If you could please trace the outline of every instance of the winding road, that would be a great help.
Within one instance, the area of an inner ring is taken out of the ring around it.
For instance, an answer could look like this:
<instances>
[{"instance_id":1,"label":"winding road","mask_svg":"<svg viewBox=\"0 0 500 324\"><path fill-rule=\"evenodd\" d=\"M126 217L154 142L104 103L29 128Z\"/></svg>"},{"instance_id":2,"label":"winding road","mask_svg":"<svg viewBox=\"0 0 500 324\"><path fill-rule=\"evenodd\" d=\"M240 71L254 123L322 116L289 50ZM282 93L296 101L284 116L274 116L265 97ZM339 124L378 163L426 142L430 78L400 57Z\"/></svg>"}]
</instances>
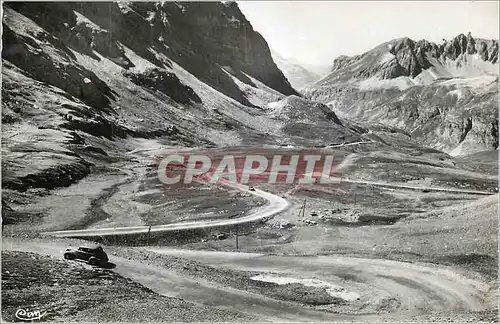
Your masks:
<instances>
[{"instance_id":1,"label":"winding road","mask_svg":"<svg viewBox=\"0 0 500 324\"><path fill-rule=\"evenodd\" d=\"M112 260L116 265L114 271L143 285L164 296L181 298L190 302L230 309L255 316L263 321L311 322L338 321L373 322L382 320L393 321L410 319L430 313L438 314L442 312L479 311L494 307L485 297L492 288L486 283L468 278L451 268L422 263L411 263L377 259L367 259L334 255L324 256L281 256L253 253L198 251L149 247L150 252L169 255L206 264L221 269L236 271L268 274L281 277L289 277L327 282L339 287L344 291L360 295L359 300L342 305L333 305L334 313L321 308L301 307L296 304L280 301L251 291L233 288L229 282L225 285L151 264L139 259L112 256ZM43 240L29 241L8 238L3 241L3 250L26 251L61 258L67 245L64 241L52 242Z\"/></svg>"},{"instance_id":2,"label":"winding road","mask_svg":"<svg viewBox=\"0 0 500 324\"><path fill-rule=\"evenodd\" d=\"M45 232L44 234L60 237L79 237L98 236L131 234L146 233L149 231L154 232L163 232L214 227L241 224L259 220L264 218L271 217L287 209L290 206L287 200L274 194L257 189L250 190L248 186L225 181L220 184L252 194L265 199L270 203L256 209L251 213L245 216L239 218L233 219L187 222L181 222L173 224L150 226L138 226L94 229L72 230Z\"/></svg>"},{"instance_id":3,"label":"winding road","mask_svg":"<svg viewBox=\"0 0 500 324\"><path fill-rule=\"evenodd\" d=\"M162 295L181 298L188 301L226 308L257 316L263 320L276 321L370 321L381 320L380 312L385 312L382 318L395 320L424 315L429 312L479 311L493 307L484 297L492 287L480 280L473 280L463 275L459 269L420 263L410 263L379 259L368 259L333 255L325 256L284 256L249 253L216 252L151 248L145 248L154 253L170 255L207 264L214 267L243 272L248 271L303 280L320 280L361 296L359 300L335 309L335 313L280 301L252 292L232 287L229 283L224 285L201 278L191 276L133 259L127 259L114 256L112 261L118 265L114 271L139 283ZM286 210L289 206L287 200L274 194L257 189L251 190L247 186L230 182L222 182L226 186L267 199L269 203L240 218L220 220L186 222L148 227L142 226L75 230L48 232L43 234L58 237L80 237L144 233L149 232L163 232L241 224L273 216ZM2 246L6 250L28 251L61 257L67 243L63 241L52 242L45 240L27 242L5 239ZM426 189L446 192L490 195L495 193L456 189L417 187L356 180L342 179L346 182L418 190Z\"/></svg>"},{"instance_id":4,"label":"winding road","mask_svg":"<svg viewBox=\"0 0 500 324\"><path fill-rule=\"evenodd\" d=\"M357 293L366 312L370 306L376 308L391 298L397 297L399 309L412 311L425 309L425 311L455 309L479 311L484 309L484 296L488 291L490 287L483 282L466 278L451 268L422 263L412 263L378 259L366 259L339 255L317 256L281 256L252 253L208 251L197 251L163 248L148 248L152 252L184 258L208 264L217 267L222 267L237 270L278 274L277 277L292 277L306 279L320 279L338 286L343 287L343 291Z\"/></svg>"},{"instance_id":5,"label":"winding road","mask_svg":"<svg viewBox=\"0 0 500 324\"><path fill-rule=\"evenodd\" d=\"M150 226L139 226L121 227L58 231L46 232L43 234L59 237L80 237L103 236L116 235L137 234L150 232L163 232L207 228L212 227L236 225L256 221L270 217L280 213L288 209L289 205L288 201L281 197L259 189L250 190L248 186L228 181L220 181L220 183L228 187L240 190L260 197L266 199L269 203L261 207L254 210L249 215L234 219L215 220L205 221L181 222L173 224ZM470 190L447 188L425 187L413 186L361 180L355 180L344 178L340 182L378 186L390 188L397 188L413 190L424 190L444 192L483 195L490 195L497 194L491 192Z\"/></svg>"}]
</instances>

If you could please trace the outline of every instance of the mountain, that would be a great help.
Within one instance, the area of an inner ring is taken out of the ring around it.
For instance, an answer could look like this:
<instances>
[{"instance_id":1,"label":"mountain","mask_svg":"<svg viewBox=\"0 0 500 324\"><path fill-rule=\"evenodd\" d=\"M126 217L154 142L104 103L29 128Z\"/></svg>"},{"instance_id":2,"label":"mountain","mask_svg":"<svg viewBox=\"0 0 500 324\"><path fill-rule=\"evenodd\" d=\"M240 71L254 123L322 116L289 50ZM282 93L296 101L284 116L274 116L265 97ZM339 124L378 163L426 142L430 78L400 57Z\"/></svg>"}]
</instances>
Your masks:
<instances>
[{"instance_id":1,"label":"mountain","mask_svg":"<svg viewBox=\"0 0 500 324\"><path fill-rule=\"evenodd\" d=\"M351 57L343 56L336 58L329 74L303 91L307 98L330 104L339 115L361 122L376 122L401 128L422 144L456 155L498 148L498 40L489 40L471 37L470 33L466 36L461 34L449 41L437 44L425 40L415 41L408 38L397 39L384 43L361 55Z\"/></svg>"},{"instance_id":2,"label":"mountain","mask_svg":"<svg viewBox=\"0 0 500 324\"><path fill-rule=\"evenodd\" d=\"M95 59L98 57L94 51L125 69L134 67L124 50L128 49L156 65L168 68L171 60L182 66L188 67L188 71L219 91L242 103L248 104L243 95L222 69L224 67L230 68L237 77L244 82L251 84L245 72L286 95L296 93L273 62L267 44L260 34L254 31L234 2L223 3L183 3L165 2L161 3L136 3L128 5L123 3L93 3L75 4L67 3L51 4L43 3L36 5L25 3L9 3L8 6L36 24L50 35L48 40L54 47L63 46L63 52L71 57L70 49ZM5 49L2 56L11 60L16 60L10 49ZM6 25L7 38L11 40L12 30ZM17 52L18 59L17 64L25 63ZM162 61L161 55L169 57ZM22 36L18 41L23 41Z\"/></svg>"},{"instance_id":3,"label":"mountain","mask_svg":"<svg viewBox=\"0 0 500 324\"><path fill-rule=\"evenodd\" d=\"M301 63L302 66L309 71L310 71L319 76L321 77L315 81L317 81L328 74L330 74L329 73L331 69L331 65L329 64L321 63L319 62L314 64L310 63Z\"/></svg>"},{"instance_id":4,"label":"mountain","mask_svg":"<svg viewBox=\"0 0 500 324\"><path fill-rule=\"evenodd\" d=\"M397 151L401 154L442 154L422 146L412 131L413 138L390 123L376 125L370 120L365 124L339 116L327 105L299 95L276 65L266 42L252 27L234 2L163 3L103 3L91 2L81 3L5 2L4 6L2 64L2 183L5 197L14 200L40 196L40 192L72 184L100 172L115 170L131 164L131 152L166 147L219 147L257 145L313 147L354 143L349 149L358 151L369 150ZM356 63L353 58L316 84L326 85L308 93L311 97L325 98L331 96L332 77ZM359 83L359 75L336 84L341 91L352 91L346 85ZM471 140L478 123L474 117L467 139ZM368 92L354 91L349 95L354 98ZM473 97L483 103L490 97Z\"/></svg>"},{"instance_id":5,"label":"mountain","mask_svg":"<svg viewBox=\"0 0 500 324\"><path fill-rule=\"evenodd\" d=\"M2 66L2 182L4 190L12 190L29 195L39 189L47 190L72 184L109 165L130 159L126 152L150 145L183 146L220 146L258 144L276 144L294 139L297 143L305 145L323 145L326 140L305 132L302 137L295 136L296 129L284 118L270 115L267 105L290 96L308 106L309 100L301 99L274 62L266 41L255 31L234 2L144 3L105 2L65 3L4 2ZM336 141L336 137L353 132L340 124L324 106L312 106L324 119L326 132L332 124L335 130L327 141Z\"/></svg>"},{"instance_id":6,"label":"mountain","mask_svg":"<svg viewBox=\"0 0 500 324\"><path fill-rule=\"evenodd\" d=\"M321 74L316 73L312 70L305 67L298 62L294 60L290 59L286 59L277 52L271 49L271 54L275 63L278 67L284 74L291 84L295 89L300 90L307 86L312 84L317 81L321 78Z\"/></svg>"}]
</instances>

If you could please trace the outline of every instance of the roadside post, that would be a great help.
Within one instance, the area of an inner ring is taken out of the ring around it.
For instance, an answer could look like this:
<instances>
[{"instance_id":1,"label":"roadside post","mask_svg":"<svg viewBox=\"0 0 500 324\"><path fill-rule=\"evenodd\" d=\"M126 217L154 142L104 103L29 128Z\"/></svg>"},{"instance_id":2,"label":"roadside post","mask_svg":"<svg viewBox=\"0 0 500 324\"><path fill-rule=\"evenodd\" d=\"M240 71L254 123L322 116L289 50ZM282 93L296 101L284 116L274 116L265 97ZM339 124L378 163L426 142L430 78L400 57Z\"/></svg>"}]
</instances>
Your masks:
<instances>
[{"instance_id":1,"label":"roadside post","mask_svg":"<svg viewBox=\"0 0 500 324\"><path fill-rule=\"evenodd\" d=\"M147 245L149 245L150 239L151 225L150 225L148 230L147 237Z\"/></svg>"}]
</instances>

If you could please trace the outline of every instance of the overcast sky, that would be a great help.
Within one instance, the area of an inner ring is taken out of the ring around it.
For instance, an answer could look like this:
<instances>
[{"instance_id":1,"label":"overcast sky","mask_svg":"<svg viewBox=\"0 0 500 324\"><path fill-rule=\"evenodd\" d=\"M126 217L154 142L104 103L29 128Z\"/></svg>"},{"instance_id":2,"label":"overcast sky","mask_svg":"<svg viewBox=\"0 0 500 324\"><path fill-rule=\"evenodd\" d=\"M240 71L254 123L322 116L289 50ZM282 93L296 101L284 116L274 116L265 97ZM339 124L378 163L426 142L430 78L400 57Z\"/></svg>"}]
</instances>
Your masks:
<instances>
[{"instance_id":1,"label":"overcast sky","mask_svg":"<svg viewBox=\"0 0 500 324\"><path fill-rule=\"evenodd\" d=\"M477 1L412 2L408 1L367 2L341 1L322 2L308 1L238 1L238 5L255 30L262 34L270 46L284 57L293 58L307 64L330 64L339 54L351 55L363 53L379 44L392 39L406 36L416 40L425 39L439 43L443 38L450 39L461 33L466 34L470 31L473 36L494 39L499 38L498 1L481 2Z\"/></svg>"}]
</instances>

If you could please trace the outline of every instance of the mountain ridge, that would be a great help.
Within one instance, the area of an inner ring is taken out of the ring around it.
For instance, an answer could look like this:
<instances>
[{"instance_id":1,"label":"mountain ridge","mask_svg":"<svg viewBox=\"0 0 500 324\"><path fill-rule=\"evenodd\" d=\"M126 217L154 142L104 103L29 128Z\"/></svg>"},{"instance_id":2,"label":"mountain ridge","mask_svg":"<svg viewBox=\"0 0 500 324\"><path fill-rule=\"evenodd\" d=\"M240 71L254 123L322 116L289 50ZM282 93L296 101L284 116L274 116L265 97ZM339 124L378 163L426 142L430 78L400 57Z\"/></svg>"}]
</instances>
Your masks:
<instances>
[{"instance_id":1,"label":"mountain ridge","mask_svg":"<svg viewBox=\"0 0 500 324\"><path fill-rule=\"evenodd\" d=\"M331 78L330 74L337 72L342 73L344 69L355 64L361 64L366 67L363 69L357 70L350 76L354 79L359 78L367 78L375 76L381 79L393 79L401 76L415 78L424 71L436 65L436 60L440 63L444 63L448 61L454 61L463 57L464 54L471 55L477 54L482 61L488 62L494 65L498 62L498 40L488 40L481 38L474 38L470 35L460 34L454 38L441 44L438 44L424 40L415 41L407 37L398 38L381 44L370 50L362 54L353 56L341 55L334 60L329 75L315 83L320 84ZM463 62L459 61L456 63L458 68Z\"/></svg>"},{"instance_id":2,"label":"mountain ridge","mask_svg":"<svg viewBox=\"0 0 500 324\"><path fill-rule=\"evenodd\" d=\"M398 127L410 134L425 145L455 154L464 154L482 150L497 149L499 140L493 135L498 133L498 99L497 95L498 81L498 40L487 40L461 34L456 37L439 45L424 40L414 41L406 37L385 42L362 54L350 57L345 55L335 58L329 74L303 91L306 97L329 105L341 116L363 122L377 122L390 126Z\"/></svg>"},{"instance_id":3,"label":"mountain ridge","mask_svg":"<svg viewBox=\"0 0 500 324\"><path fill-rule=\"evenodd\" d=\"M23 3L6 2L6 6L11 8L38 24L49 34L53 34L65 46L96 59L95 51L127 69L132 66L124 53L123 47L125 46L157 65L169 68L171 59L186 67L203 81L232 98L246 105L251 105L246 99L239 89L223 70L222 66L230 66L241 81L251 84L250 80L243 75L244 72L253 76L269 86L286 95L298 94L291 86L272 60L267 43L261 35L256 32L235 3L176 3L172 2L156 3L39 3L35 5ZM170 60L159 61L154 52L158 52L167 56ZM3 53L3 57L12 57L7 48Z\"/></svg>"}]
</instances>

